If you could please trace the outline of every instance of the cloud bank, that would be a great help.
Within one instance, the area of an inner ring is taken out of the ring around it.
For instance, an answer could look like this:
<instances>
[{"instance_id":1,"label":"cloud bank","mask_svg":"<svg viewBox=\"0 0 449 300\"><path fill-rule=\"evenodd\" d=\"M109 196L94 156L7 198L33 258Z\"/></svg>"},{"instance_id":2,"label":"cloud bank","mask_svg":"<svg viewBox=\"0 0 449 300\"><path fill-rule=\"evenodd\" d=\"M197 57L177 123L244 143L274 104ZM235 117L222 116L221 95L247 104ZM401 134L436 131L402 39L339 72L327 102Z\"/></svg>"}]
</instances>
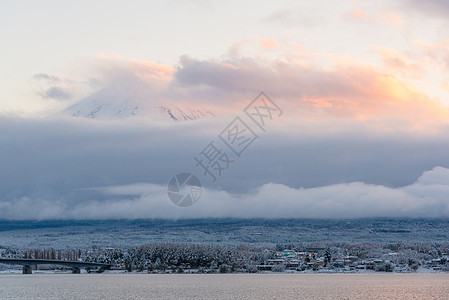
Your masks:
<instances>
[{"instance_id":1,"label":"cloud bank","mask_svg":"<svg viewBox=\"0 0 449 300\"><path fill-rule=\"evenodd\" d=\"M128 195L124 199L116 200L93 201L77 203L70 205L61 201L50 201L43 199L22 198L9 205L5 203L0 204L2 218L12 219L85 219L138 218L204 218L211 217L268 218L354 218L377 217L449 217L449 169L438 167L425 173L413 184L400 188L391 188L357 182L304 189L295 189L282 184L268 183L248 194L232 194L222 191L205 189L201 200L194 207L180 208L167 201L166 187L162 185L142 184L102 188L101 192L107 195Z\"/></svg>"}]
</instances>

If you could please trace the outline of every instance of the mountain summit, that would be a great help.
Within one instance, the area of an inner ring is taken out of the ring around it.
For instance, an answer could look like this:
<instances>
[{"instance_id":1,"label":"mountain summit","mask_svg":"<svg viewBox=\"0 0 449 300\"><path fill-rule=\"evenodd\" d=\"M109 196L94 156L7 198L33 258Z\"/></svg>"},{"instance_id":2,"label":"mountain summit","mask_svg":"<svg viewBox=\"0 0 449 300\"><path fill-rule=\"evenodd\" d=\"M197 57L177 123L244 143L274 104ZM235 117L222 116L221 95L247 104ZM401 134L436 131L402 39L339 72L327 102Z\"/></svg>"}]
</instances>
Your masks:
<instances>
[{"instance_id":1,"label":"mountain summit","mask_svg":"<svg viewBox=\"0 0 449 300\"><path fill-rule=\"evenodd\" d=\"M196 107L180 106L168 103L167 104L155 103L149 100L129 97L119 98L115 95L110 97L103 95L92 95L72 105L60 112L60 114L73 116L103 120L116 119L122 119L136 117L141 117L155 119L169 119L175 121L184 121L195 120L201 118L214 118L215 114L209 110Z\"/></svg>"}]
</instances>

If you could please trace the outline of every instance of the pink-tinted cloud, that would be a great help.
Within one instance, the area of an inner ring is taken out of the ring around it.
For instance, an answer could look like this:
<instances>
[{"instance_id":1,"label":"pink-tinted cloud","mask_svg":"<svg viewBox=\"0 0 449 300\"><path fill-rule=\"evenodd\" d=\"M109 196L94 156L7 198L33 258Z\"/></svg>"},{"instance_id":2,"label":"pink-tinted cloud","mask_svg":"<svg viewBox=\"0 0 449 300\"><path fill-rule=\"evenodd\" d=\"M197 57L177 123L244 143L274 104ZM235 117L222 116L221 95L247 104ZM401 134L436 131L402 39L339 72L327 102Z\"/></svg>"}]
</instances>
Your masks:
<instances>
[{"instance_id":1,"label":"pink-tinted cloud","mask_svg":"<svg viewBox=\"0 0 449 300\"><path fill-rule=\"evenodd\" d=\"M386 12L384 13L383 13L378 16L378 20L396 25L400 25L404 23L405 22L404 19L397 14L392 12Z\"/></svg>"},{"instance_id":2,"label":"pink-tinted cloud","mask_svg":"<svg viewBox=\"0 0 449 300\"><path fill-rule=\"evenodd\" d=\"M369 19L368 15L364 12L358 8L354 8L349 12L345 14L345 17L349 19L356 20L361 20L365 21Z\"/></svg>"},{"instance_id":3,"label":"pink-tinted cloud","mask_svg":"<svg viewBox=\"0 0 449 300\"><path fill-rule=\"evenodd\" d=\"M257 40L261 46L265 49L270 50L272 50L278 47L279 46L277 42L274 40L273 39L259 38Z\"/></svg>"},{"instance_id":4,"label":"pink-tinted cloud","mask_svg":"<svg viewBox=\"0 0 449 300\"><path fill-rule=\"evenodd\" d=\"M361 120L378 120L386 119L406 122L411 126L424 127L438 123L446 123L449 118L449 112L446 106L433 101L429 96L391 74L375 67L367 65L356 65L339 63L329 70L318 67L309 67L276 61L268 65L259 63L255 60L250 58L233 59L225 64L232 64L233 68L225 67L224 63L184 58L175 75L177 83L182 86L206 86L217 90L231 92L240 92L251 91L250 95L261 89L268 91L277 98L285 100L293 109L310 111L308 116L321 117L334 117ZM408 67L403 61L393 59L388 63L396 68Z\"/></svg>"},{"instance_id":5,"label":"pink-tinted cloud","mask_svg":"<svg viewBox=\"0 0 449 300\"><path fill-rule=\"evenodd\" d=\"M375 52L381 57L383 65L387 70L393 74L397 74L404 78L421 79L425 76L425 72L421 66L416 60L409 58L409 55L399 53L398 51L393 49L382 47L376 47Z\"/></svg>"},{"instance_id":6,"label":"pink-tinted cloud","mask_svg":"<svg viewBox=\"0 0 449 300\"><path fill-rule=\"evenodd\" d=\"M345 19L356 21L370 22L377 23L385 23L395 25L401 25L405 22L403 18L397 14L393 12L371 13L371 14L364 11L359 8L355 8L343 15Z\"/></svg>"},{"instance_id":7,"label":"pink-tinted cloud","mask_svg":"<svg viewBox=\"0 0 449 300\"><path fill-rule=\"evenodd\" d=\"M113 57L99 54L96 68L100 70L102 76L110 80L116 80L120 81L122 76L131 74L140 80L141 80L154 87L163 88L170 83L175 72L175 68L171 66L159 64L153 62L140 60L126 59L119 57Z\"/></svg>"},{"instance_id":8,"label":"pink-tinted cloud","mask_svg":"<svg viewBox=\"0 0 449 300\"><path fill-rule=\"evenodd\" d=\"M421 62L434 67L438 68L445 73L449 73L449 39L444 39L438 42L430 43L423 40L418 40L414 43L418 48L420 52L419 54L421 57Z\"/></svg>"}]
</instances>

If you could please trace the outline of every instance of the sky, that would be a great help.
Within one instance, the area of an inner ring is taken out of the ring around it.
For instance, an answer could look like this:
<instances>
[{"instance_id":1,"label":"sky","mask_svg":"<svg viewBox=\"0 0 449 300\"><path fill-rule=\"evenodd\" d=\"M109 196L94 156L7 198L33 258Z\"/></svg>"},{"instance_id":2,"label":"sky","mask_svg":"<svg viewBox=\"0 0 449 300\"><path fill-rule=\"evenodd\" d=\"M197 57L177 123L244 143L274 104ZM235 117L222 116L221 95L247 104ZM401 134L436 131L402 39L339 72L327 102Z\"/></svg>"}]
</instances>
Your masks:
<instances>
[{"instance_id":1,"label":"sky","mask_svg":"<svg viewBox=\"0 0 449 300\"><path fill-rule=\"evenodd\" d=\"M449 217L449 2L440 0L359 1L355 0L321 1L96 1L18 1L0 4L0 153L0 219L62 219L260 217L274 218ZM191 207L178 207L168 199L167 184L174 175L187 171L198 177L203 188L200 200ZM254 141L238 155L221 138L237 117L253 132ZM232 162L215 180L196 163L211 142ZM269 97L273 115L262 128L245 112L262 90ZM167 111L197 112L205 116L194 120L172 120ZM86 113L99 105L102 109L97 118L89 118ZM117 111L128 116L117 119Z\"/></svg>"}]
</instances>

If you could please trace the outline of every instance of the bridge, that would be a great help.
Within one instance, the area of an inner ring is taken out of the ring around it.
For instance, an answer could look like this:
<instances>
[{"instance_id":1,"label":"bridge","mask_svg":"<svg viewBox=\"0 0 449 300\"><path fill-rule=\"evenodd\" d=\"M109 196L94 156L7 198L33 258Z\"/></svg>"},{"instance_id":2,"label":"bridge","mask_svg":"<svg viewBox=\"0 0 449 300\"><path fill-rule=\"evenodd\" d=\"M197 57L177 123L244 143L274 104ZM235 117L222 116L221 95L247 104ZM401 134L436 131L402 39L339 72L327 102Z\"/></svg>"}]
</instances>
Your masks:
<instances>
[{"instance_id":1,"label":"bridge","mask_svg":"<svg viewBox=\"0 0 449 300\"><path fill-rule=\"evenodd\" d=\"M100 268L100 271L105 271L103 270L108 269L112 266L107 264L101 263L97 263L78 261L53 260L45 259L10 259L0 258L0 263L4 264L21 265L23 266L23 274L32 274L32 267L30 266L43 264L52 265L62 265L72 267L72 273L76 274L80 274L80 268Z\"/></svg>"}]
</instances>

